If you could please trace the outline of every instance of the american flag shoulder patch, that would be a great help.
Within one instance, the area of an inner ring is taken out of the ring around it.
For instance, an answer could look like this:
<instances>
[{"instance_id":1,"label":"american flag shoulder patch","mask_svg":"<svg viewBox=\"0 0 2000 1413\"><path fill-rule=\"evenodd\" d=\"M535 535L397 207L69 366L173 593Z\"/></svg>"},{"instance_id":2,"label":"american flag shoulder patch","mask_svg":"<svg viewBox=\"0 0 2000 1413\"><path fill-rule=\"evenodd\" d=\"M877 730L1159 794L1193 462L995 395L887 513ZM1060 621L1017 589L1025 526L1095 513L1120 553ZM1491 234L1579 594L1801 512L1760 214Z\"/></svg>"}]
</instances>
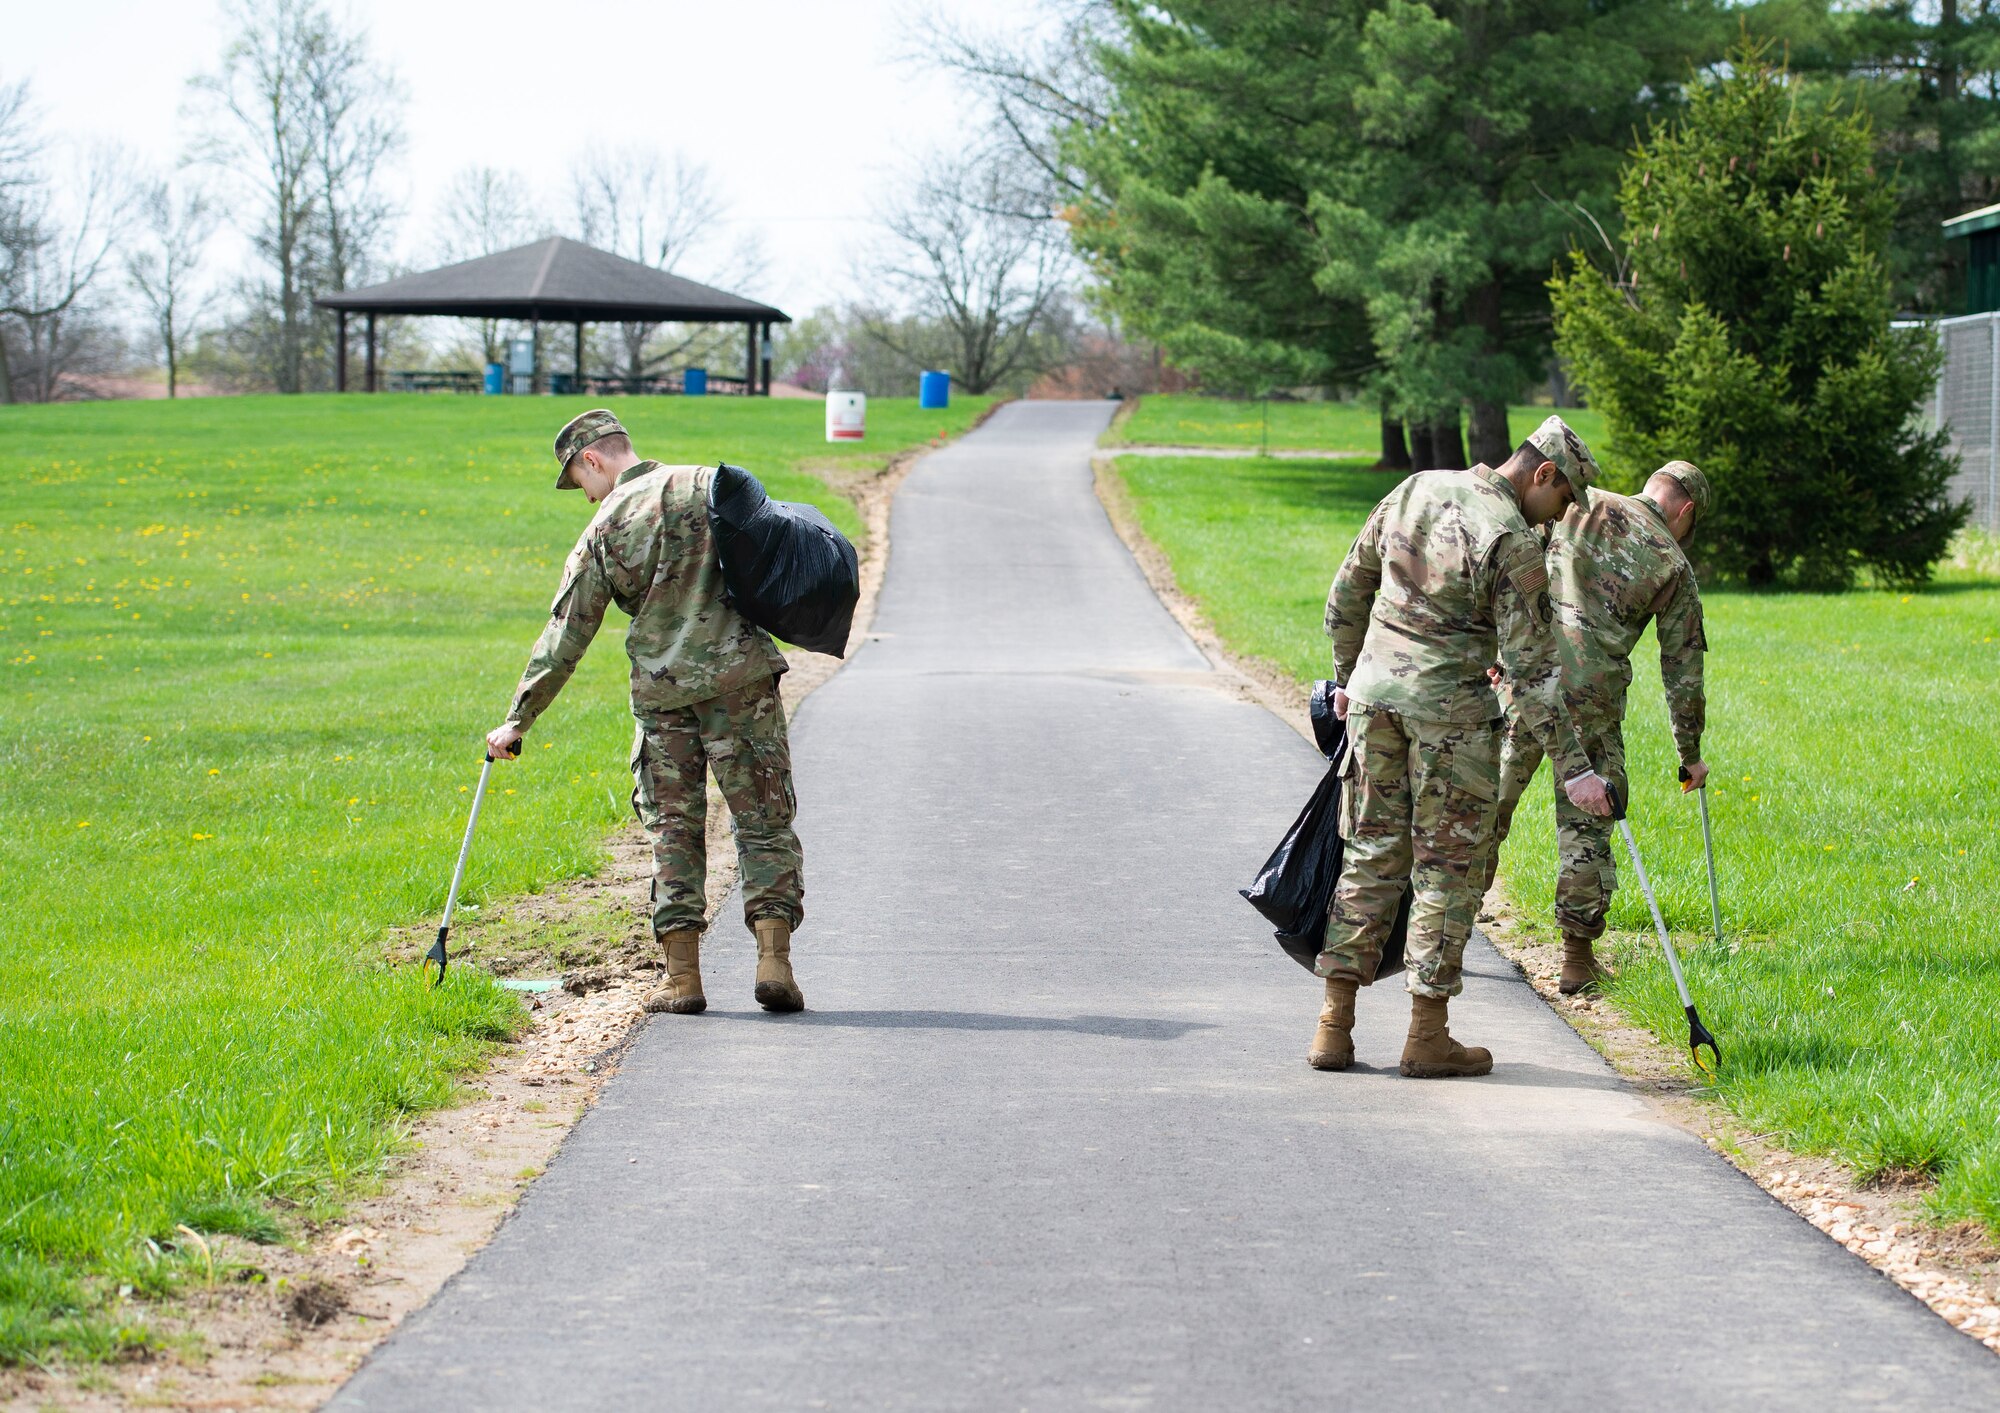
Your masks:
<instances>
[{"instance_id":1,"label":"american flag shoulder patch","mask_svg":"<svg viewBox=\"0 0 2000 1413\"><path fill-rule=\"evenodd\" d=\"M1548 583L1548 577L1545 564L1537 563L1532 566L1515 570L1509 576L1517 591L1524 596L1531 597L1545 589Z\"/></svg>"}]
</instances>

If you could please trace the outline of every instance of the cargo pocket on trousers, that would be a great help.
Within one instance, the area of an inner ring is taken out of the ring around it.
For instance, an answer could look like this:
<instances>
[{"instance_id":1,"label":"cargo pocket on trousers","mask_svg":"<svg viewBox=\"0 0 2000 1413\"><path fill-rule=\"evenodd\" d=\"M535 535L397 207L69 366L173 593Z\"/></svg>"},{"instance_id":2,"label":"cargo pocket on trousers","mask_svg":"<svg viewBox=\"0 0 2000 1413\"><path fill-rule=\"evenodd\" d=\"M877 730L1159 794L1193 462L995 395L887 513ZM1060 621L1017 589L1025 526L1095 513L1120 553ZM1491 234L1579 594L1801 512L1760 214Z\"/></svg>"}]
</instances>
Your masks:
<instances>
[{"instance_id":1,"label":"cargo pocket on trousers","mask_svg":"<svg viewBox=\"0 0 2000 1413\"><path fill-rule=\"evenodd\" d=\"M1490 753L1452 749L1447 768L1447 777L1453 789L1489 804L1497 802L1499 795L1499 769L1496 752Z\"/></svg>"},{"instance_id":2,"label":"cargo pocket on trousers","mask_svg":"<svg viewBox=\"0 0 2000 1413\"><path fill-rule=\"evenodd\" d=\"M634 812L641 825L652 831L656 812L656 801L646 754L646 738L642 728L635 733L635 742L631 753L630 768L634 783L631 800Z\"/></svg>"},{"instance_id":3,"label":"cargo pocket on trousers","mask_svg":"<svg viewBox=\"0 0 2000 1413\"><path fill-rule=\"evenodd\" d=\"M1337 767L1339 771L1338 802L1338 834L1344 840L1351 840L1354 836L1355 822L1358 810L1359 768L1358 752L1352 735L1349 735L1345 751Z\"/></svg>"},{"instance_id":4,"label":"cargo pocket on trousers","mask_svg":"<svg viewBox=\"0 0 2000 1413\"><path fill-rule=\"evenodd\" d=\"M759 803L760 812L768 823L776 825L790 824L796 813L795 795L787 762L758 752L752 762L753 784Z\"/></svg>"}]
</instances>

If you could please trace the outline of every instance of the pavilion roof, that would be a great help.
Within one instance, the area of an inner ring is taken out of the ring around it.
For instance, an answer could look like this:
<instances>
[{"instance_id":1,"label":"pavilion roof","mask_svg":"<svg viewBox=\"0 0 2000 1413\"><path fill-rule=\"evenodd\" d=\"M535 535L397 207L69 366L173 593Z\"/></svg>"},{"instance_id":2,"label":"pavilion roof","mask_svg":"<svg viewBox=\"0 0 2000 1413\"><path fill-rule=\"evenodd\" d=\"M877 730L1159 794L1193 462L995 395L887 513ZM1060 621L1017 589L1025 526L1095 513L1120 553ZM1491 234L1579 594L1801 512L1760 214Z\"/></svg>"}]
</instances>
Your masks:
<instances>
[{"instance_id":1,"label":"pavilion roof","mask_svg":"<svg viewBox=\"0 0 2000 1413\"><path fill-rule=\"evenodd\" d=\"M321 307L365 313L439 315L559 322L695 322L790 323L789 316L775 308L613 254L558 235L522 247L318 298Z\"/></svg>"}]
</instances>

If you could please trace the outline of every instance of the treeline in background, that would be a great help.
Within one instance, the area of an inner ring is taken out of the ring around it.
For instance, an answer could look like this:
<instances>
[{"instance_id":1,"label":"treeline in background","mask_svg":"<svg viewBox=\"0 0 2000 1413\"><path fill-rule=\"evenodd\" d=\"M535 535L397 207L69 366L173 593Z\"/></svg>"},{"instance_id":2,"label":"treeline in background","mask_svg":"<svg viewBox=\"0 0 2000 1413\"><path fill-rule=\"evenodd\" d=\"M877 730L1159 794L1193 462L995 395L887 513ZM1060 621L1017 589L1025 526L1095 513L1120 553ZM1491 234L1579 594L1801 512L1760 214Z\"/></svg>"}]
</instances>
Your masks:
<instances>
[{"instance_id":1,"label":"treeline in background","mask_svg":"<svg viewBox=\"0 0 2000 1413\"><path fill-rule=\"evenodd\" d=\"M876 184L874 236L853 253L857 298L813 309L779 334L777 376L801 388L909 393L921 368L946 368L966 390L1102 395L1190 385L1231 395L1357 399L1379 412L1384 467L1449 467L1502 459L1527 429L1508 425L1509 404L1590 402L1607 413L1612 480L1629 486L1666 453L1696 459L1717 481L1722 504L1703 568L1753 583L1837 587L1865 578L1921 580L1960 524L1943 438L1913 417L1937 379L1936 341L1920 321L1960 309L1964 243L1943 240L1940 222L2000 198L2000 16L1950 0L1898 3L1540 0L1504 7L1402 0L1044 0L981 26L910 13L908 61L954 74L967 96L968 134ZM298 392L334 386L334 337L318 295L560 234L754 297L769 268L756 238L733 223L713 173L683 153L639 143L581 152L552 191L487 166L458 173L427 245L400 259L393 177L405 147L400 82L362 34L317 0L227 0L229 44L187 89L195 139L172 172L142 172L115 150L76 151L45 130L25 82L0 85L0 397L10 401L129 394L136 386ZM735 330L638 324L594 328L586 361L628 377L742 358ZM387 320L385 363L471 368L498 357L513 329L489 321ZM212 252L225 217L253 259L221 272Z\"/></svg>"}]
</instances>

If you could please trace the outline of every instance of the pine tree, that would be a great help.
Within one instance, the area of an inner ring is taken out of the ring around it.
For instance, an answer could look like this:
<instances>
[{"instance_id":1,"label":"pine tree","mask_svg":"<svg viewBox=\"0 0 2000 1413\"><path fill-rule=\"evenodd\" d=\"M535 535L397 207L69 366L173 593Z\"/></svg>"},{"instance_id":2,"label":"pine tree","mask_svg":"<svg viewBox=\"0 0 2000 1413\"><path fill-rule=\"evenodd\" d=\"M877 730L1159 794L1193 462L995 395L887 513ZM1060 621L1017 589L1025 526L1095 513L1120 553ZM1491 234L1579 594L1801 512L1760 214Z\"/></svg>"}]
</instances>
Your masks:
<instances>
[{"instance_id":1,"label":"pine tree","mask_svg":"<svg viewBox=\"0 0 2000 1413\"><path fill-rule=\"evenodd\" d=\"M1178 361L1237 375L1358 385L1409 424L1427 466L1463 465L1465 456L1504 459L1523 430L1508 428L1506 407L1546 374L1551 346L1545 275L1586 210L1608 207L1624 145L1646 116L1674 106L1689 60L1713 51L1709 0L1526 0L1506 8L1465 0L1117 0L1121 42L1101 54L1112 97L1108 121L1078 138L1076 162L1092 190L1072 221L1108 302L1129 326L1157 338Z\"/></svg>"},{"instance_id":2,"label":"pine tree","mask_svg":"<svg viewBox=\"0 0 2000 1413\"><path fill-rule=\"evenodd\" d=\"M1922 581L1966 516L1945 492L1952 469L1942 433L1922 431L1913 416L1937 380L1940 354L1928 331L1891 329L1892 295L1883 257L1895 215L1894 194L1875 169L1870 120L1846 101L1803 101L1799 83L1769 60L1768 46L1745 38L1731 54L1728 75L1693 89L1684 118L1654 127L1622 174L1620 202L1624 225L1613 270L1579 249L1553 280L1557 347L1613 429L1608 461L1615 483L1634 488L1659 463L1678 456L1703 467L1717 499L1695 547L1706 567L1755 583L1826 589L1849 587L1864 567L1890 582Z\"/></svg>"}]
</instances>

